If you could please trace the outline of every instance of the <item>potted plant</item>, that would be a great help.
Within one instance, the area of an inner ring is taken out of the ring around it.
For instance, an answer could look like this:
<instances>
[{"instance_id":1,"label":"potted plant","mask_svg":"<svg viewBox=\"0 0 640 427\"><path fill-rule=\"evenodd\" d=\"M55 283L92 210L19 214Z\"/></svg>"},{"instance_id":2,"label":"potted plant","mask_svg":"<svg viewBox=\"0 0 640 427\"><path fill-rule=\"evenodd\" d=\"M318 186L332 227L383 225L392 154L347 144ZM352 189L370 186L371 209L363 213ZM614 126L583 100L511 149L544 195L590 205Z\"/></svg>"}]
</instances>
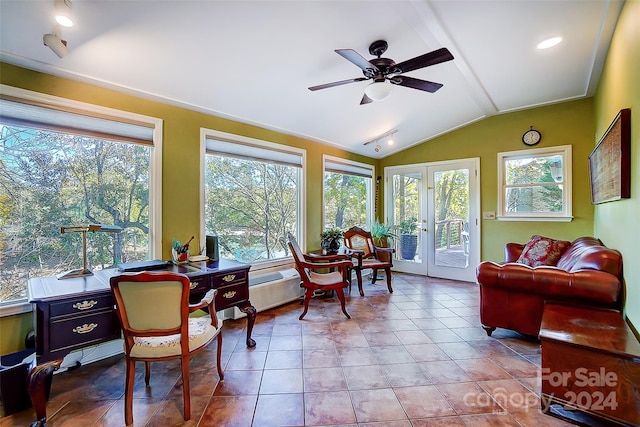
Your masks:
<instances>
[{"instance_id":1,"label":"potted plant","mask_svg":"<svg viewBox=\"0 0 640 427\"><path fill-rule=\"evenodd\" d=\"M418 227L417 222L417 218L411 217L400 222L398 225L400 236L400 250L402 259L409 260L413 260L415 256L417 248L417 242L418 236L416 233Z\"/></svg>"},{"instance_id":2,"label":"potted plant","mask_svg":"<svg viewBox=\"0 0 640 427\"><path fill-rule=\"evenodd\" d=\"M393 226L386 224L380 223L376 218L376 220L371 227L371 233L374 245L378 247L387 248L392 246L391 239L397 237L393 230ZM388 261L391 255L387 253L380 252L378 255L378 259L382 261Z\"/></svg>"},{"instance_id":3,"label":"potted plant","mask_svg":"<svg viewBox=\"0 0 640 427\"><path fill-rule=\"evenodd\" d=\"M326 254L337 254L342 242L343 236L343 231L336 227L334 227L324 231L320 234L321 240L321 246L323 250Z\"/></svg>"}]
</instances>

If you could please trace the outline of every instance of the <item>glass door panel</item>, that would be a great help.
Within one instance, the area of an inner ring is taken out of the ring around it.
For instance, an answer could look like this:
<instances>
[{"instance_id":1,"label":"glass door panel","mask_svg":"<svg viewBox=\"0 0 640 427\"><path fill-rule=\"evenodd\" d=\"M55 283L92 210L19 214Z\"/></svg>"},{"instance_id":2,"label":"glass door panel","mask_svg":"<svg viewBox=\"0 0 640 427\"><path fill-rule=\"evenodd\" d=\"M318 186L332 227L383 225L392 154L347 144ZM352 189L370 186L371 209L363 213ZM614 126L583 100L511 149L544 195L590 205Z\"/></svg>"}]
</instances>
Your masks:
<instances>
[{"instance_id":1,"label":"glass door panel","mask_svg":"<svg viewBox=\"0 0 640 427\"><path fill-rule=\"evenodd\" d=\"M424 168L403 168L395 173L391 171L387 181L390 185L390 204L387 219L387 223L394 225L397 236L394 240L394 266L400 271L421 274L426 274L426 264L424 264L423 247L422 221L424 220L424 191L426 183Z\"/></svg>"},{"instance_id":2,"label":"glass door panel","mask_svg":"<svg viewBox=\"0 0 640 427\"><path fill-rule=\"evenodd\" d=\"M429 187L431 191L429 199L429 218L431 233L428 244L428 271L430 276L471 281L475 281L475 270L477 254L477 229L475 225L477 221L477 206L474 188L476 182L475 163L467 161L457 161L428 167Z\"/></svg>"}]
</instances>

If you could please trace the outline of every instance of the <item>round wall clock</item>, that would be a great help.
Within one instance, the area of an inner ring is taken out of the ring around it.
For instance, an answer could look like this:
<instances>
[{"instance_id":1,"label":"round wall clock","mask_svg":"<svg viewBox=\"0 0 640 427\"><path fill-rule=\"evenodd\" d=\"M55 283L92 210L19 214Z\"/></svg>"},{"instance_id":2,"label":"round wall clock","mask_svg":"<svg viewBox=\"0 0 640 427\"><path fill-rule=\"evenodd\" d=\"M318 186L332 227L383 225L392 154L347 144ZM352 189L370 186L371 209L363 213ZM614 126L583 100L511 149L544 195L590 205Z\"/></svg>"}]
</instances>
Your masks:
<instances>
[{"instance_id":1,"label":"round wall clock","mask_svg":"<svg viewBox=\"0 0 640 427\"><path fill-rule=\"evenodd\" d=\"M537 130L533 129L532 125L529 130L524 133L522 137L522 141L525 145L530 146L531 146L535 145L539 143L541 139L541 133Z\"/></svg>"}]
</instances>

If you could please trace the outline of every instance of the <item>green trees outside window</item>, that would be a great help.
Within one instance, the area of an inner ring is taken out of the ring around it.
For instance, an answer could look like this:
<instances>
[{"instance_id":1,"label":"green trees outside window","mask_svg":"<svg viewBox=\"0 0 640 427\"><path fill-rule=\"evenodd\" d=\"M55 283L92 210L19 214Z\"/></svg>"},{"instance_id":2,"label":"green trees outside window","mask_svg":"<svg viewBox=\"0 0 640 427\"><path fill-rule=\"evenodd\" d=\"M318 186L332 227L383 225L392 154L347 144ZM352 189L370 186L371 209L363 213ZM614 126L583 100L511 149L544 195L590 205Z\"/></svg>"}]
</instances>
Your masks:
<instances>
[{"instance_id":1,"label":"green trees outside window","mask_svg":"<svg viewBox=\"0 0 640 427\"><path fill-rule=\"evenodd\" d=\"M150 154L153 147L31 128L0 124L0 303L26 298L26 282L32 277L49 276L82 266L80 233L61 234L59 227L94 224L115 225L124 228L122 233L91 233L87 240L88 268L101 269L120 263L147 259L149 252L149 198Z\"/></svg>"},{"instance_id":2,"label":"green trees outside window","mask_svg":"<svg viewBox=\"0 0 640 427\"><path fill-rule=\"evenodd\" d=\"M208 234L214 234L218 236L221 257L248 263L278 259L289 256L286 238L286 232L295 233L298 228L298 215L299 185L301 173L301 168L265 161L249 160L211 154L207 154L205 168L205 228Z\"/></svg>"}]
</instances>

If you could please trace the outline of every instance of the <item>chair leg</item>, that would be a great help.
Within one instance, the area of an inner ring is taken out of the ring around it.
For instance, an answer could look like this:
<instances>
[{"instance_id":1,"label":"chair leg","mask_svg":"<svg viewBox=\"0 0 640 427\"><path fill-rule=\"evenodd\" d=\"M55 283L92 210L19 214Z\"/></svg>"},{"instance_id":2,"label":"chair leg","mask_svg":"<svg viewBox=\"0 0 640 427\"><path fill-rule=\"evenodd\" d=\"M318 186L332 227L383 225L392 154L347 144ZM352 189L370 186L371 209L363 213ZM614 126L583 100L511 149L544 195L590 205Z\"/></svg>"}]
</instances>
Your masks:
<instances>
[{"instance_id":1,"label":"chair leg","mask_svg":"<svg viewBox=\"0 0 640 427\"><path fill-rule=\"evenodd\" d=\"M373 270L372 268L372 275L371 284L375 284L375 283L377 279L378 270L374 268Z\"/></svg>"},{"instance_id":2,"label":"chair leg","mask_svg":"<svg viewBox=\"0 0 640 427\"><path fill-rule=\"evenodd\" d=\"M126 360L126 368L125 391L125 424L128 426L133 424L132 401L134 383L135 373L135 361L128 358Z\"/></svg>"},{"instance_id":3,"label":"chair leg","mask_svg":"<svg viewBox=\"0 0 640 427\"><path fill-rule=\"evenodd\" d=\"M356 271L359 292L361 296L364 296L364 293L362 283L362 273L360 268L359 267Z\"/></svg>"},{"instance_id":4,"label":"chair leg","mask_svg":"<svg viewBox=\"0 0 640 427\"><path fill-rule=\"evenodd\" d=\"M150 362L146 361L145 362L145 378L144 376L145 381L145 385L148 387L150 383Z\"/></svg>"},{"instance_id":5,"label":"chair leg","mask_svg":"<svg viewBox=\"0 0 640 427\"><path fill-rule=\"evenodd\" d=\"M309 302L313 295L313 290L309 288L307 288L305 292L304 301L304 309L302 313L299 317L299 320L302 320L306 314L308 310L308 308Z\"/></svg>"},{"instance_id":6,"label":"chair leg","mask_svg":"<svg viewBox=\"0 0 640 427\"><path fill-rule=\"evenodd\" d=\"M190 375L189 371L190 359L188 354L186 354L181 357L181 364L183 387L184 421L189 421L191 416L190 403Z\"/></svg>"},{"instance_id":7,"label":"chair leg","mask_svg":"<svg viewBox=\"0 0 640 427\"><path fill-rule=\"evenodd\" d=\"M221 362L222 339L222 333L218 331L217 342L217 370L219 375L220 381L224 381L224 373L222 369Z\"/></svg>"},{"instance_id":8,"label":"chair leg","mask_svg":"<svg viewBox=\"0 0 640 427\"><path fill-rule=\"evenodd\" d=\"M387 286L390 293L393 293L393 291L391 283L391 268L389 267L385 269L386 278L387 282Z\"/></svg>"},{"instance_id":9,"label":"chair leg","mask_svg":"<svg viewBox=\"0 0 640 427\"><path fill-rule=\"evenodd\" d=\"M351 317L347 312L345 307L346 303L343 288L337 288L336 291L337 296L341 304L342 311L348 319L351 319Z\"/></svg>"}]
</instances>

